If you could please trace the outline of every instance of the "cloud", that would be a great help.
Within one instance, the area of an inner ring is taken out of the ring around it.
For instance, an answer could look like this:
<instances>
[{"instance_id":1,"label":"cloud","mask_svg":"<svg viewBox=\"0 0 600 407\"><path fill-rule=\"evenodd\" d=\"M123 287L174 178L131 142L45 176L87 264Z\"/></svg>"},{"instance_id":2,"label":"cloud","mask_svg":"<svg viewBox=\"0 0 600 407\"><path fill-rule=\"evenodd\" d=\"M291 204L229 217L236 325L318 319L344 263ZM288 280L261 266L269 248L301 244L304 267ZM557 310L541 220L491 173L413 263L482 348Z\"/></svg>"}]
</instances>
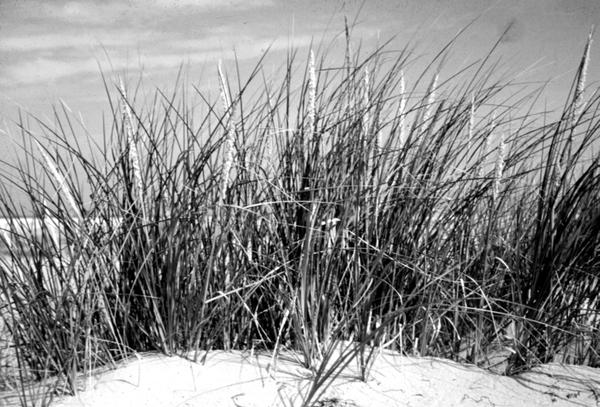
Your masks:
<instances>
[{"instance_id":1,"label":"cloud","mask_svg":"<svg viewBox=\"0 0 600 407\"><path fill-rule=\"evenodd\" d=\"M178 67L182 62L196 64L232 58L234 48L238 59L251 59L259 56L269 48L273 52L286 48L289 43L287 37L274 40L271 31L264 28L264 23L269 21L268 14L260 10L253 13L238 13L241 8L269 6L273 0L176 0L78 1L59 1L39 3L42 11L26 22L38 17L37 24L23 24L14 19L15 23L0 39L0 84L9 87L40 84L78 76L85 74L98 75L98 60L109 61L102 65L118 71L123 69L136 70L142 67L147 72L153 69L162 70ZM207 19L198 19L196 14L191 12L179 13L169 16L167 11L159 20L151 18L151 12L163 8L193 8L197 10L208 10L220 8L236 8L235 14L242 14L250 22L240 30L240 24L228 19L213 18L220 13L206 13ZM293 43L298 47L307 46L311 41L311 36L295 35ZM131 22L126 13L137 15L137 21ZM106 25L97 25L89 22L102 22ZM56 17L64 20L57 24Z\"/></svg>"},{"instance_id":2,"label":"cloud","mask_svg":"<svg viewBox=\"0 0 600 407\"><path fill-rule=\"evenodd\" d=\"M560 0L558 4L559 9L566 13L571 14L593 15L594 14L600 12L600 5L597 1L589 0Z\"/></svg>"},{"instance_id":3,"label":"cloud","mask_svg":"<svg viewBox=\"0 0 600 407\"><path fill-rule=\"evenodd\" d=\"M0 39L0 51L33 52L66 48L88 48L97 46L114 47L129 47L134 46L144 39L148 37L148 33L119 30L114 31L84 32L85 33L68 31L63 33L8 36L6 36Z\"/></svg>"},{"instance_id":4,"label":"cloud","mask_svg":"<svg viewBox=\"0 0 600 407\"><path fill-rule=\"evenodd\" d=\"M47 2L39 9L45 18L65 21L71 24L78 24L85 25L89 24L110 25L117 21L127 17L133 11L130 3L124 1L119 2L73 1L69 1L65 3L57 2Z\"/></svg>"},{"instance_id":5,"label":"cloud","mask_svg":"<svg viewBox=\"0 0 600 407\"><path fill-rule=\"evenodd\" d=\"M136 70L142 68L147 71L175 68L183 63L200 64L215 62L220 59L227 60L236 57L241 60L257 58L269 48L271 53L287 49L288 45L288 38L280 38L274 41L269 39L246 36L241 46L236 46L233 53L234 45L239 45L238 39L230 39L223 42L218 42L223 38L199 39L197 43L190 41L178 50L174 45L178 42L162 44L161 48L131 56L127 50L109 53L109 59L100 65L107 66L116 71L125 69L130 70ZM30 85L53 81L84 74L95 74L99 73L98 60L91 53L89 57L62 58L58 55L52 58L44 57L28 58L22 61L6 65L0 70L0 82L6 86L23 84ZM307 35L294 37L294 47L307 47L313 38Z\"/></svg>"},{"instance_id":6,"label":"cloud","mask_svg":"<svg viewBox=\"0 0 600 407\"><path fill-rule=\"evenodd\" d=\"M73 22L100 24L110 24L116 21L130 22L136 19L143 19L150 16L157 16L164 17L164 13L175 13L186 12L199 13L220 10L231 10L240 11L273 5L273 0L128 0L108 1L78 0L65 2L50 2L44 3L42 9L48 17L52 17Z\"/></svg>"},{"instance_id":7,"label":"cloud","mask_svg":"<svg viewBox=\"0 0 600 407\"><path fill-rule=\"evenodd\" d=\"M48 82L63 77L75 75L84 72L90 72L94 70L98 71L98 66L95 60L91 58L70 62L55 59L45 58L38 58L33 60L11 65L2 69L2 81L4 85L28 84Z\"/></svg>"},{"instance_id":8,"label":"cloud","mask_svg":"<svg viewBox=\"0 0 600 407\"><path fill-rule=\"evenodd\" d=\"M274 5L273 0L150 0L149 3L159 6L168 8L173 7L192 7L198 9L223 9L232 8L237 10L269 6ZM134 0L139 3L148 4L148 0Z\"/></svg>"}]
</instances>

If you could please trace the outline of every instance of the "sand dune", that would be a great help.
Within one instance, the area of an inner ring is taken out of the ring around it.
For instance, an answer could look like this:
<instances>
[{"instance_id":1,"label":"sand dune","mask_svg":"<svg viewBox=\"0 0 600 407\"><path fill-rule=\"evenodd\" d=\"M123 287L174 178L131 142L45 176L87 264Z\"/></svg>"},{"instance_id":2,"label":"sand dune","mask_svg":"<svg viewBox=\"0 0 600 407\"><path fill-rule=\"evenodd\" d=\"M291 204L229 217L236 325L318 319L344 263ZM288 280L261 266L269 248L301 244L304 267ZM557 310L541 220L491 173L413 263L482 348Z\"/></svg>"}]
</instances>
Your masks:
<instances>
[{"instance_id":1,"label":"sand dune","mask_svg":"<svg viewBox=\"0 0 600 407\"><path fill-rule=\"evenodd\" d=\"M321 407L341 406L345 407L442 406L600 406L600 369L586 367L554 364L545 365L515 377L500 376L474 366L468 366L441 359L405 357L387 351L376 358L370 378L365 382L358 380L356 363L352 362L337 378L314 405ZM86 378L81 377L83 390L76 396L56 398L51 405L57 407L94 406L122 407L127 406L222 406L241 407L300 406L312 383L310 371L302 367L294 355L281 356L275 367L271 365L271 355L252 355L248 353L216 351L209 353L203 365L178 356L169 357L157 354L144 354L123 362L115 369L98 372Z\"/></svg>"}]
</instances>

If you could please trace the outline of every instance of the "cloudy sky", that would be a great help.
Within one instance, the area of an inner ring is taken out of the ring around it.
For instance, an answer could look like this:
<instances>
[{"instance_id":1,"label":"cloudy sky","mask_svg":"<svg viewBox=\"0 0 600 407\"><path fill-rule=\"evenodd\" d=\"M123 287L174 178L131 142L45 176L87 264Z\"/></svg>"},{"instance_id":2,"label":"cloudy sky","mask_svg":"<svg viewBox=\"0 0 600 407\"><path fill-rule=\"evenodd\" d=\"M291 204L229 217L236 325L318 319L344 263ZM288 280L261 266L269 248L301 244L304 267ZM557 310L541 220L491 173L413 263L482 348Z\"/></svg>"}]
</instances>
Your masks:
<instances>
[{"instance_id":1,"label":"cloudy sky","mask_svg":"<svg viewBox=\"0 0 600 407\"><path fill-rule=\"evenodd\" d=\"M18 106L40 118L51 113L51 105L61 99L90 123L99 123L100 112L108 109L99 70L134 78L142 69L146 86L165 86L173 83L179 67L184 64L190 82L200 87L213 83L218 59L233 72L234 49L243 67L252 65L267 47L271 46L271 60L277 60L292 44L305 55L311 43L327 42L343 30L343 16L358 17L353 37L366 48L395 35L391 48L403 48L410 40L418 54L433 56L448 39L476 18L455 47L453 65L467 64L484 55L507 27L512 26L498 49L506 65L516 72L525 72L523 80L541 82L550 80L549 97L554 98L564 92L576 66L590 27L600 23L600 2L596 0L226 0L0 0L0 120L7 122L15 119ZM599 80L600 56L593 47L590 80Z\"/></svg>"}]
</instances>

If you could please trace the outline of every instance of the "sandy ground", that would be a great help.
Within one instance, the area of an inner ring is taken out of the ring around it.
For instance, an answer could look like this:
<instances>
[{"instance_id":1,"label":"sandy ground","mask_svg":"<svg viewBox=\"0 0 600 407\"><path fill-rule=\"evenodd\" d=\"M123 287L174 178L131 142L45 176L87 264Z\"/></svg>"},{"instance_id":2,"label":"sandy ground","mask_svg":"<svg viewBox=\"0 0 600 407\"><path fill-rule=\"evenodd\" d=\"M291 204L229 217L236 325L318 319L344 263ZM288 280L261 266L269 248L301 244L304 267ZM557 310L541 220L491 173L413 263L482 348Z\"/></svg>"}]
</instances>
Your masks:
<instances>
[{"instance_id":1,"label":"sandy ground","mask_svg":"<svg viewBox=\"0 0 600 407\"><path fill-rule=\"evenodd\" d=\"M473 366L467 366L441 359L404 357L390 353L383 353L375 361L370 378L365 382L357 380L357 364L352 362L334 382L315 405L319 407L441 406L600 406L600 369L576 366L546 365L516 377L499 376ZM51 405L56 407L97 406L119 407L124 406L220 406L243 407L300 406L312 383L311 372L300 365L293 355L281 356L274 369L269 355L250 355L250 353L213 351L209 353L204 364L196 363L178 356L169 357L156 354L145 354L121 363L117 369L98 372L82 380L86 388L76 396L56 398ZM0 405L12 405L16 399L0 396Z\"/></svg>"}]
</instances>

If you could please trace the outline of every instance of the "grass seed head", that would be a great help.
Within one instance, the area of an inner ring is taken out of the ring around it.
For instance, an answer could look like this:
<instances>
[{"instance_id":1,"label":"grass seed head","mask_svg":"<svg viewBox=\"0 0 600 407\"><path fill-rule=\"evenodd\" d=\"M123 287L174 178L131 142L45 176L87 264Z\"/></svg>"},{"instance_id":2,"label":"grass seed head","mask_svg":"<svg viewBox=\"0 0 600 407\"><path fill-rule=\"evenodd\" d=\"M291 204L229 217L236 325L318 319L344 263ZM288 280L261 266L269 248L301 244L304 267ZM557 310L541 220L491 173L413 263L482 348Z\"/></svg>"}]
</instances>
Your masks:
<instances>
[{"instance_id":1,"label":"grass seed head","mask_svg":"<svg viewBox=\"0 0 600 407\"><path fill-rule=\"evenodd\" d=\"M574 122L580 114L583 106L582 105L583 96L585 89L585 85L590 56L590 52L593 34L593 27L589 33L587 41L584 50L584 54L582 59L574 96Z\"/></svg>"},{"instance_id":2,"label":"grass seed head","mask_svg":"<svg viewBox=\"0 0 600 407\"><path fill-rule=\"evenodd\" d=\"M499 143L497 147L497 154L495 166L495 172L493 192L493 198L496 203L499 196L500 190L500 183L501 185L504 169L504 165L506 152L505 137L503 132L501 132L500 139Z\"/></svg>"},{"instance_id":3,"label":"grass seed head","mask_svg":"<svg viewBox=\"0 0 600 407\"><path fill-rule=\"evenodd\" d=\"M221 190L221 203L223 203L225 199L225 195L229 184L229 178L231 169L233 164L234 154L234 132L232 116L233 107L231 104L231 100L228 89L226 85L226 81L221 68L221 63L219 60L218 68L218 72L221 96L223 105L225 125L225 155L223 167Z\"/></svg>"},{"instance_id":4,"label":"grass seed head","mask_svg":"<svg viewBox=\"0 0 600 407\"><path fill-rule=\"evenodd\" d=\"M400 97L398 110L397 114L399 119L399 139L400 147L404 147L403 146L406 140L405 127L406 113L406 109L405 80L404 73L401 69L400 74L400 82L399 87Z\"/></svg>"},{"instance_id":5,"label":"grass seed head","mask_svg":"<svg viewBox=\"0 0 600 407\"><path fill-rule=\"evenodd\" d=\"M363 131L366 137L369 129L369 103L370 105L369 94L370 80L368 67L365 67L364 74L363 102Z\"/></svg>"},{"instance_id":6,"label":"grass seed head","mask_svg":"<svg viewBox=\"0 0 600 407\"><path fill-rule=\"evenodd\" d=\"M127 100L126 90L121 80L120 85L120 90L122 98L122 114L127 138L129 157L130 163L132 167L139 202L142 207L142 211L145 215L144 198L144 190L140 161L135 134L133 127L133 116Z\"/></svg>"},{"instance_id":7,"label":"grass seed head","mask_svg":"<svg viewBox=\"0 0 600 407\"><path fill-rule=\"evenodd\" d=\"M232 113L231 107L232 108L231 98L228 89L226 80L222 70L222 64L220 60L217 67L219 80L220 94L223 108L226 121Z\"/></svg>"},{"instance_id":8,"label":"grass seed head","mask_svg":"<svg viewBox=\"0 0 600 407\"><path fill-rule=\"evenodd\" d=\"M310 50L309 63L308 90L308 101L309 105L308 109L309 127L309 134L311 135L315 131L316 119L316 74L315 59L313 49Z\"/></svg>"},{"instance_id":9,"label":"grass seed head","mask_svg":"<svg viewBox=\"0 0 600 407\"><path fill-rule=\"evenodd\" d=\"M468 133L467 138L468 136L467 145L467 152L471 151L473 140L474 125L475 119L475 99L473 95L471 98L470 107L469 118L468 129Z\"/></svg>"},{"instance_id":10,"label":"grass seed head","mask_svg":"<svg viewBox=\"0 0 600 407\"><path fill-rule=\"evenodd\" d=\"M427 101L425 109L425 113L423 119L423 123L427 123L431 116L434 110L434 106L436 101L436 95L437 83L440 75L436 73L428 89L427 94Z\"/></svg>"},{"instance_id":11,"label":"grass seed head","mask_svg":"<svg viewBox=\"0 0 600 407\"><path fill-rule=\"evenodd\" d=\"M59 192L62 192L65 198L73 210L76 217L81 219L82 215L80 210L66 180L55 164L52 158L48 154L46 150L40 144L37 140L34 140L35 143L43 157L47 167L47 169L57 183Z\"/></svg>"}]
</instances>

